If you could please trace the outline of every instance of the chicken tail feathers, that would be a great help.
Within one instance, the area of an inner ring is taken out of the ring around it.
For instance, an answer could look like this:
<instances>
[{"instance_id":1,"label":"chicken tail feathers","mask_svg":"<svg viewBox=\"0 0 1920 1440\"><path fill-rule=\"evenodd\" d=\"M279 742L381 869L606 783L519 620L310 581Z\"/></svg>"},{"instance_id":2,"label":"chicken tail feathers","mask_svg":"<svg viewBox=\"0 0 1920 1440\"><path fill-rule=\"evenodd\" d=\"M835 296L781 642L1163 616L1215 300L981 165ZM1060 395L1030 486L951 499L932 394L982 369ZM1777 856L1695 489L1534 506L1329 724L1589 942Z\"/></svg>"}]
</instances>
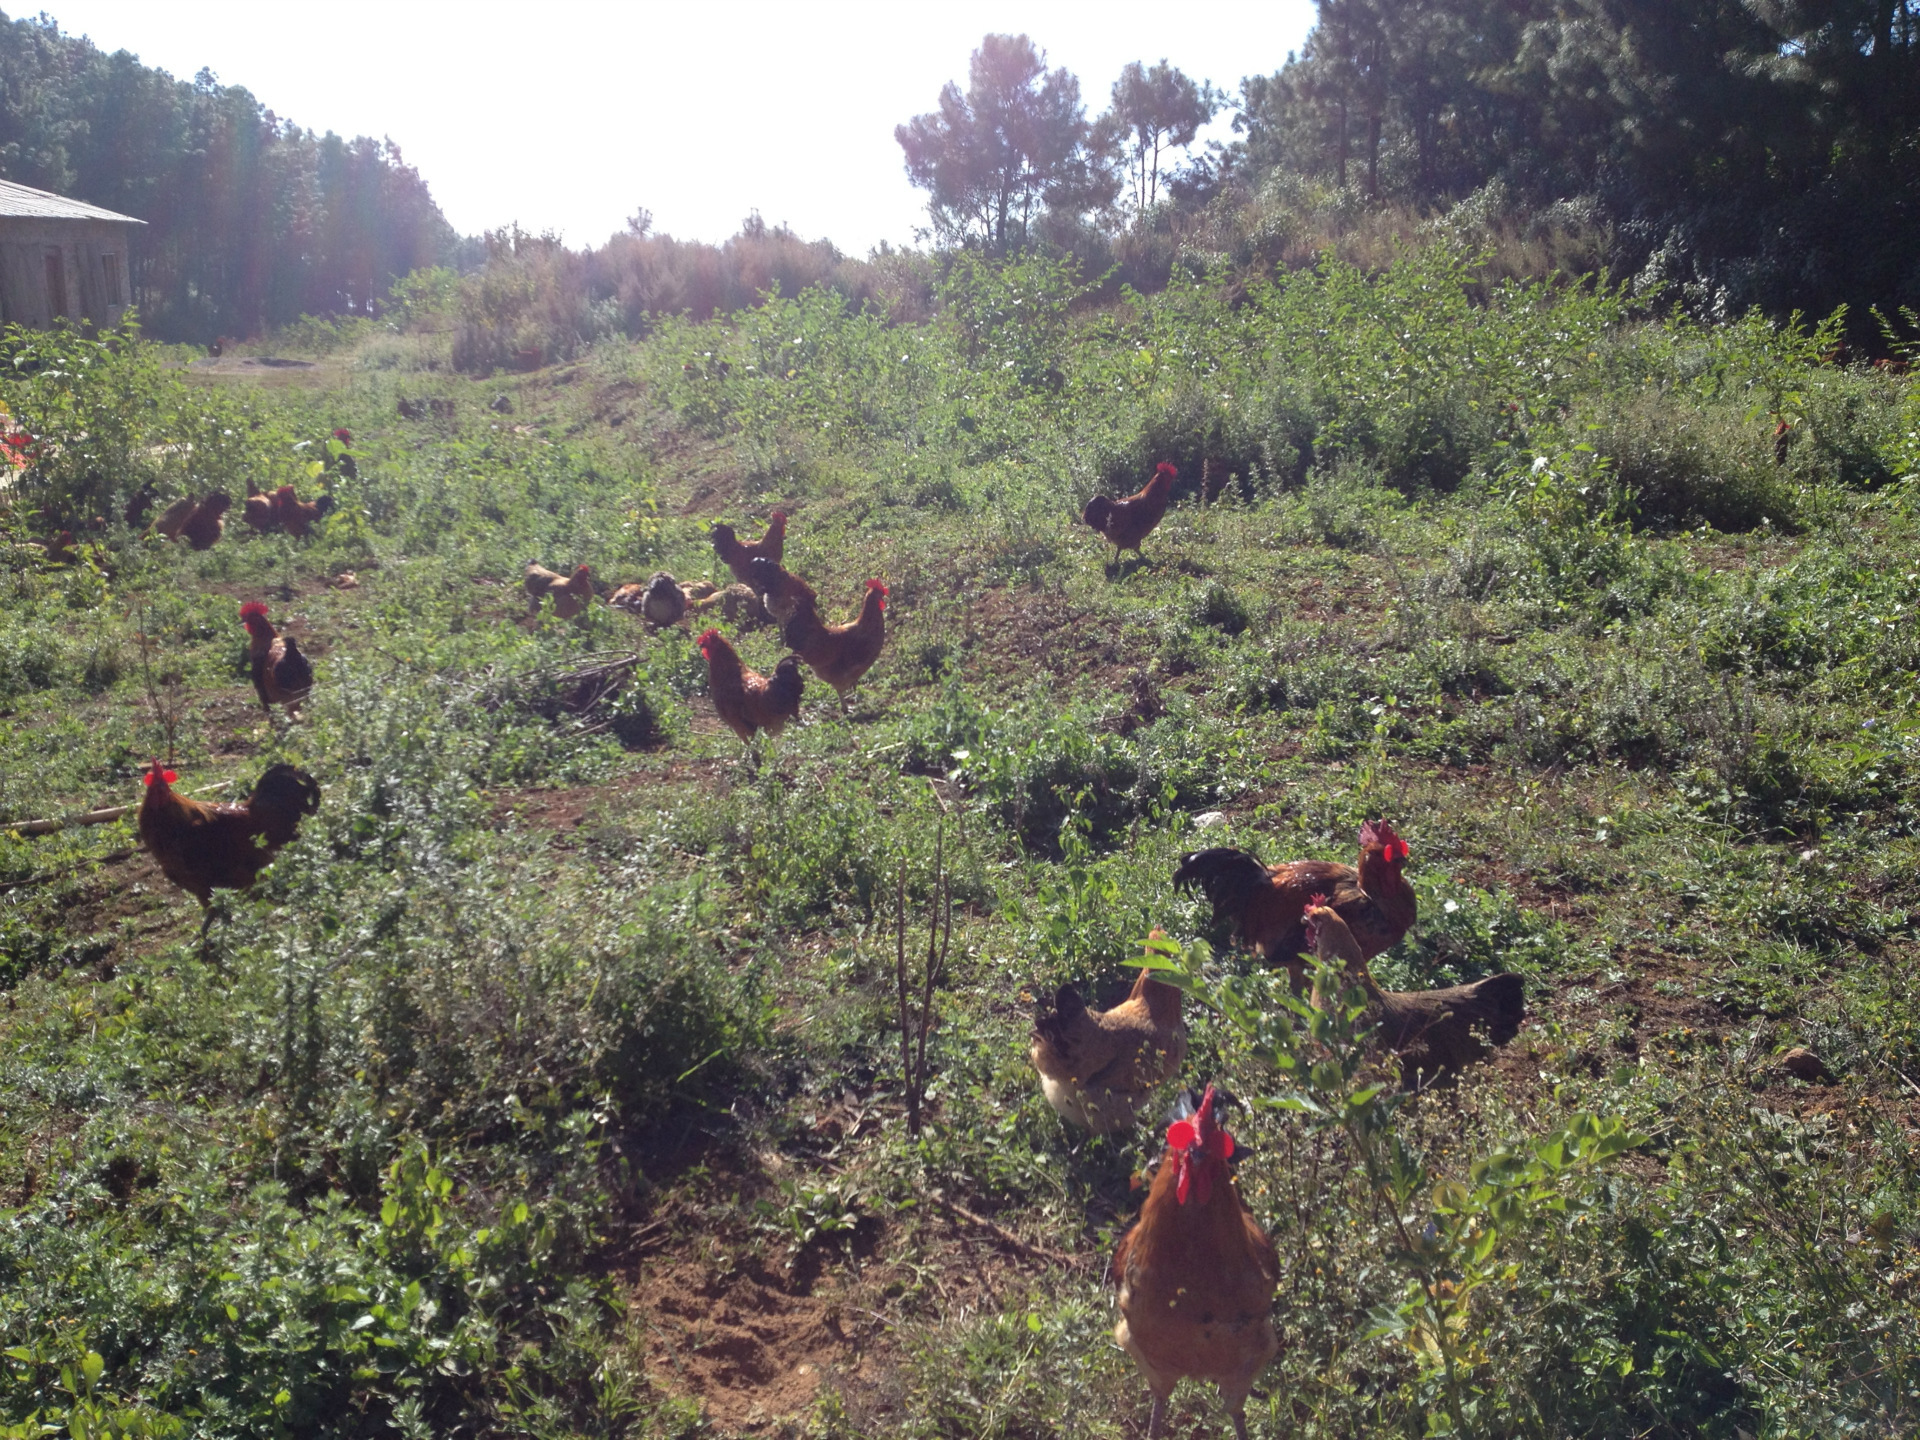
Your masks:
<instances>
[{"instance_id":1,"label":"chicken tail feathers","mask_svg":"<svg viewBox=\"0 0 1920 1440\"><path fill-rule=\"evenodd\" d=\"M1104 532L1114 504L1110 498L1103 495L1096 495L1088 501L1082 513L1082 521L1095 530Z\"/></svg>"},{"instance_id":2,"label":"chicken tail feathers","mask_svg":"<svg viewBox=\"0 0 1920 1440\"><path fill-rule=\"evenodd\" d=\"M318 810L321 800L321 790L316 780L308 773L282 761L271 765L264 773L252 792L248 807L269 844L276 849L292 841L302 817Z\"/></svg>"},{"instance_id":3,"label":"chicken tail feathers","mask_svg":"<svg viewBox=\"0 0 1920 1440\"><path fill-rule=\"evenodd\" d=\"M800 657L790 654L780 661L769 684L769 698L775 703L775 713L798 717L804 685L800 669Z\"/></svg>"},{"instance_id":4,"label":"chicken tail feathers","mask_svg":"<svg viewBox=\"0 0 1920 1440\"><path fill-rule=\"evenodd\" d=\"M1515 1037L1526 1014L1524 983L1517 974L1503 973L1487 977L1471 986L1473 997L1482 1011L1473 1018L1486 1025L1489 1039L1496 1045L1505 1045Z\"/></svg>"},{"instance_id":5,"label":"chicken tail feathers","mask_svg":"<svg viewBox=\"0 0 1920 1440\"><path fill-rule=\"evenodd\" d=\"M1255 856L1233 847L1215 847L1185 855L1173 878L1176 889L1198 891L1206 896L1213 909L1214 923L1239 919L1256 890L1268 883L1270 872Z\"/></svg>"}]
</instances>

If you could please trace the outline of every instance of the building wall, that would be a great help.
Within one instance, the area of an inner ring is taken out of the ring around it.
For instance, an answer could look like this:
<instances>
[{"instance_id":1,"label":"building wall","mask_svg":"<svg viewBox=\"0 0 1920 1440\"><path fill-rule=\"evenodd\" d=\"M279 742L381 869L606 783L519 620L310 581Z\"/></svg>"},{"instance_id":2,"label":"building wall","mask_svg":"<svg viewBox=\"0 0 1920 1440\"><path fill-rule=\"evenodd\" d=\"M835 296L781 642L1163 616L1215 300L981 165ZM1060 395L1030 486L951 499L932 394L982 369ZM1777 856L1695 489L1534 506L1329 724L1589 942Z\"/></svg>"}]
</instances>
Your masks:
<instances>
[{"instance_id":1,"label":"building wall","mask_svg":"<svg viewBox=\"0 0 1920 1440\"><path fill-rule=\"evenodd\" d=\"M0 216L0 322L47 329L58 316L104 327L117 323L131 299L131 249L136 226L120 222ZM57 279L64 294L52 294L50 281ZM49 255L58 255L58 265L49 265Z\"/></svg>"}]
</instances>

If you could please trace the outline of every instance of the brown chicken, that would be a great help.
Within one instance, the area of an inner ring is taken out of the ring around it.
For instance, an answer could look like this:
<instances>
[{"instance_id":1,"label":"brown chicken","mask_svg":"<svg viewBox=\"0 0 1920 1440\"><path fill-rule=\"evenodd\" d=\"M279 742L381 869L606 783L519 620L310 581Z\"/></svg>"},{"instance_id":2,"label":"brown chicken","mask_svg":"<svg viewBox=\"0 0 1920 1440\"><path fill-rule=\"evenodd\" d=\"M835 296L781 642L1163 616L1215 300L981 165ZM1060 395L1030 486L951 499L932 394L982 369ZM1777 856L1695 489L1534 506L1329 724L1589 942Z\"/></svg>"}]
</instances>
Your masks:
<instances>
[{"instance_id":1,"label":"brown chicken","mask_svg":"<svg viewBox=\"0 0 1920 1440\"><path fill-rule=\"evenodd\" d=\"M1183 1378L1216 1383L1239 1440L1246 1440L1245 1403L1255 1378L1280 1350L1270 1311L1280 1275L1276 1249L1237 1194L1227 1162L1234 1152L1233 1140L1215 1121L1216 1092L1210 1085L1197 1112L1170 1125L1164 1155L1138 1220L1119 1243L1113 1266L1121 1315L1114 1332L1116 1343L1135 1360L1153 1395L1148 1436L1165 1434L1166 1408L1177 1383Z\"/></svg>"},{"instance_id":2,"label":"brown chicken","mask_svg":"<svg viewBox=\"0 0 1920 1440\"><path fill-rule=\"evenodd\" d=\"M1362 825L1358 868L1333 862L1297 861L1268 868L1245 851L1222 846L1185 855L1173 878L1177 888L1201 890L1212 905L1215 925L1233 920L1240 938L1270 963L1286 965L1298 987L1305 971L1299 958L1308 949L1301 917L1307 898L1323 893L1349 926L1367 959L1391 949L1410 929L1417 915L1416 895L1402 874L1410 850L1385 820Z\"/></svg>"},{"instance_id":3,"label":"brown chicken","mask_svg":"<svg viewBox=\"0 0 1920 1440\"><path fill-rule=\"evenodd\" d=\"M562 619L571 619L583 613L593 595L590 567L584 564L578 565L570 577L564 577L529 560L525 571L524 587L529 599L529 618L537 616L542 598L552 596L555 614Z\"/></svg>"},{"instance_id":4,"label":"brown chicken","mask_svg":"<svg viewBox=\"0 0 1920 1440\"><path fill-rule=\"evenodd\" d=\"M1337 962L1358 981L1368 997L1367 1021L1376 1026L1376 1042L1401 1056L1411 1085L1449 1076L1490 1053L1479 1032L1496 1046L1512 1041L1525 1015L1524 985L1519 976L1509 973L1492 975L1470 984L1429 991L1394 992L1381 989L1375 982L1358 941L1337 910L1324 906L1325 896L1313 896L1302 918L1307 941L1320 959Z\"/></svg>"},{"instance_id":5,"label":"brown chicken","mask_svg":"<svg viewBox=\"0 0 1920 1440\"><path fill-rule=\"evenodd\" d=\"M170 788L178 777L153 759L146 777L146 790L136 819L139 838L169 880L198 899L204 911L202 938L212 920L211 891L216 888L246 889L295 834L301 818L318 810L321 790L311 775L282 762L269 766L244 804L213 804L182 798Z\"/></svg>"},{"instance_id":6,"label":"brown chicken","mask_svg":"<svg viewBox=\"0 0 1920 1440\"><path fill-rule=\"evenodd\" d=\"M777 665L770 679L744 666L727 640L717 630L707 629L696 641L708 664L709 688L718 717L745 743L751 743L756 730L764 730L771 736L778 736L788 722L799 716L803 687L798 656L787 655Z\"/></svg>"},{"instance_id":7,"label":"brown chicken","mask_svg":"<svg viewBox=\"0 0 1920 1440\"><path fill-rule=\"evenodd\" d=\"M194 509L180 529L179 534L186 539L195 551L204 551L216 544L224 532L224 514L230 507L230 498L223 492L212 492Z\"/></svg>"},{"instance_id":8,"label":"brown chicken","mask_svg":"<svg viewBox=\"0 0 1920 1440\"><path fill-rule=\"evenodd\" d=\"M128 500L123 511L123 518L128 527L137 529L145 522L158 495L152 481L146 481Z\"/></svg>"},{"instance_id":9,"label":"brown chicken","mask_svg":"<svg viewBox=\"0 0 1920 1440\"><path fill-rule=\"evenodd\" d=\"M768 610L777 615L787 608L792 612L783 629L783 641L801 656L818 677L834 688L845 711L849 693L878 658L885 641L884 613L889 589L880 579L869 579L860 615L851 623L831 626L820 619L815 592L797 576L766 560L755 561L753 586L766 596Z\"/></svg>"},{"instance_id":10,"label":"brown chicken","mask_svg":"<svg viewBox=\"0 0 1920 1440\"><path fill-rule=\"evenodd\" d=\"M777 566L783 558L787 516L783 510L776 509L771 514L766 532L759 541L748 543L739 542L731 525L716 522L710 528L710 537L717 556L731 570L737 582L753 584L752 564L757 559L767 559Z\"/></svg>"},{"instance_id":11,"label":"brown chicken","mask_svg":"<svg viewBox=\"0 0 1920 1440\"><path fill-rule=\"evenodd\" d=\"M199 506L199 502L189 495L176 500L162 511L152 524L151 530L170 540L177 538L183 527Z\"/></svg>"},{"instance_id":12,"label":"brown chicken","mask_svg":"<svg viewBox=\"0 0 1920 1440\"><path fill-rule=\"evenodd\" d=\"M1186 1056L1187 1038L1181 1015L1181 991L1143 969L1126 1000L1106 1011L1091 1010L1071 984L1058 988L1053 1013L1035 1022L1030 1055L1048 1102L1063 1118L1101 1135L1131 1125L1155 1087L1175 1074Z\"/></svg>"},{"instance_id":13,"label":"brown chicken","mask_svg":"<svg viewBox=\"0 0 1920 1440\"><path fill-rule=\"evenodd\" d=\"M270 533L281 527L274 496L261 492L253 481L247 481L247 498L243 505L243 518L246 524L257 533L264 534Z\"/></svg>"},{"instance_id":14,"label":"brown chicken","mask_svg":"<svg viewBox=\"0 0 1920 1440\"><path fill-rule=\"evenodd\" d=\"M332 511L336 503L332 494L322 493L315 501L305 502L299 500L294 485L282 485L273 494L272 501L276 518L285 531L296 538L305 538L313 525Z\"/></svg>"},{"instance_id":15,"label":"brown chicken","mask_svg":"<svg viewBox=\"0 0 1920 1440\"><path fill-rule=\"evenodd\" d=\"M1133 549L1140 555L1142 542L1160 523L1168 507L1177 470L1171 463L1161 462L1152 478L1142 490L1131 496L1119 499L1097 495L1089 501L1083 511L1083 521L1106 537L1115 547L1115 562L1125 549Z\"/></svg>"},{"instance_id":16,"label":"brown chicken","mask_svg":"<svg viewBox=\"0 0 1920 1440\"><path fill-rule=\"evenodd\" d=\"M268 618L268 607L264 602L252 601L241 606L240 617L249 635L251 677L264 711L271 715L271 704L279 704L289 713L306 699L314 683L311 665L292 636L279 635Z\"/></svg>"}]
</instances>

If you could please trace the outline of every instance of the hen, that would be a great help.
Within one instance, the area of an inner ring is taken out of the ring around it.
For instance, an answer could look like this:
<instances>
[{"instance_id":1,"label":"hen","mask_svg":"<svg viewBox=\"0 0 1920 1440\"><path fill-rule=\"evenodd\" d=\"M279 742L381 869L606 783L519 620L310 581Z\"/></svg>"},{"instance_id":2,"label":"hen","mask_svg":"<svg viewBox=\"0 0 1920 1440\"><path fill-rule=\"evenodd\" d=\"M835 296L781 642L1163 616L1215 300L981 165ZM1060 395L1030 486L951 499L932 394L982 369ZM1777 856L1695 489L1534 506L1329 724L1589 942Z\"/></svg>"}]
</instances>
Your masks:
<instances>
[{"instance_id":1,"label":"hen","mask_svg":"<svg viewBox=\"0 0 1920 1440\"><path fill-rule=\"evenodd\" d=\"M831 626L820 619L815 592L797 576L764 559L754 563L752 585L766 595L768 609L775 614L791 610L783 630L783 641L801 656L817 675L836 690L844 712L849 693L876 661L886 640L884 614L889 589L880 579L869 579L860 615L851 623Z\"/></svg>"},{"instance_id":2,"label":"hen","mask_svg":"<svg viewBox=\"0 0 1920 1440\"><path fill-rule=\"evenodd\" d=\"M268 618L268 607L264 602L252 601L241 606L240 618L249 635L250 674L264 711L270 714L271 704L279 704L289 712L306 699L314 683L311 665L292 636L279 635Z\"/></svg>"},{"instance_id":3,"label":"hen","mask_svg":"<svg viewBox=\"0 0 1920 1440\"><path fill-rule=\"evenodd\" d=\"M1054 1013L1038 1020L1034 1028L1030 1056L1047 1100L1061 1117L1101 1135L1131 1125L1155 1087L1175 1074L1186 1056L1187 1038L1181 1015L1181 992L1143 970L1125 1001L1104 1012L1089 1009L1074 986L1062 986L1056 994Z\"/></svg>"},{"instance_id":4,"label":"hen","mask_svg":"<svg viewBox=\"0 0 1920 1440\"><path fill-rule=\"evenodd\" d=\"M1246 1440L1245 1403L1255 1379L1280 1348L1270 1313L1279 1278L1278 1253L1236 1192L1227 1162L1234 1152L1233 1140L1215 1121L1216 1092L1210 1085L1197 1112L1170 1125L1164 1155L1138 1221L1121 1240L1112 1263L1121 1315L1114 1332L1116 1343L1135 1360L1153 1396L1148 1435L1164 1434L1167 1404L1179 1379L1216 1382L1239 1440Z\"/></svg>"},{"instance_id":5,"label":"hen","mask_svg":"<svg viewBox=\"0 0 1920 1440\"><path fill-rule=\"evenodd\" d=\"M275 513L281 527L297 539L306 537L312 525L332 511L336 503L332 494L322 493L314 502L299 501L294 485L283 485L276 490L272 497Z\"/></svg>"},{"instance_id":6,"label":"hen","mask_svg":"<svg viewBox=\"0 0 1920 1440\"><path fill-rule=\"evenodd\" d=\"M216 491L208 494L186 519L179 532L197 552L207 550L217 543L224 531L224 514L230 507L230 497L223 492Z\"/></svg>"},{"instance_id":7,"label":"hen","mask_svg":"<svg viewBox=\"0 0 1920 1440\"><path fill-rule=\"evenodd\" d=\"M253 481L248 481L247 486L247 496L243 505L243 519L248 526L258 533L267 535L280 527L274 496L261 492Z\"/></svg>"},{"instance_id":8,"label":"hen","mask_svg":"<svg viewBox=\"0 0 1920 1440\"><path fill-rule=\"evenodd\" d=\"M204 911L202 938L212 920L211 891L216 888L246 889L295 834L301 818L318 810L321 791L311 775L283 762L269 766L244 804L211 804L183 798L170 788L178 777L153 759L145 779L147 788L138 813L137 830L141 841L170 881L198 899Z\"/></svg>"},{"instance_id":9,"label":"hen","mask_svg":"<svg viewBox=\"0 0 1920 1440\"><path fill-rule=\"evenodd\" d=\"M708 664L709 688L718 716L744 743L751 743L756 730L764 730L771 736L778 736L789 721L798 718L803 688L797 657L789 654L780 661L770 679L744 666L731 646L717 630L707 629L696 641Z\"/></svg>"},{"instance_id":10,"label":"hen","mask_svg":"<svg viewBox=\"0 0 1920 1440\"><path fill-rule=\"evenodd\" d=\"M710 528L710 537L717 556L730 570L739 583L753 583L752 564L757 559L767 559L777 566L783 559L787 514L777 508L771 514L766 532L759 541L748 543L739 541L733 528L728 524L716 522Z\"/></svg>"},{"instance_id":11,"label":"hen","mask_svg":"<svg viewBox=\"0 0 1920 1440\"><path fill-rule=\"evenodd\" d=\"M1496 974L1470 984L1429 991L1397 992L1383 990L1374 981L1359 943L1337 910L1324 906L1325 896L1311 898L1302 918L1307 941L1320 959L1338 962L1348 974L1356 978L1368 997L1367 1019L1376 1026L1376 1042L1402 1056L1409 1079L1417 1085L1423 1077L1445 1077L1490 1053L1476 1032L1483 1031L1495 1047L1513 1040L1525 1015L1524 985L1519 976L1510 973Z\"/></svg>"},{"instance_id":12,"label":"hen","mask_svg":"<svg viewBox=\"0 0 1920 1440\"><path fill-rule=\"evenodd\" d=\"M1410 851L1389 822L1369 821L1361 827L1358 867L1322 861L1297 861L1268 868L1248 852L1224 846L1186 854L1173 877L1177 888L1202 891L1212 905L1215 925L1232 920L1241 939L1269 962L1286 965L1298 987L1305 970L1299 958L1307 948L1301 917L1307 898L1323 893L1348 924L1367 959L1384 952L1399 942L1416 920L1417 899L1402 873Z\"/></svg>"},{"instance_id":13,"label":"hen","mask_svg":"<svg viewBox=\"0 0 1920 1440\"><path fill-rule=\"evenodd\" d=\"M1161 462L1145 487L1134 495L1118 499L1097 495L1088 502L1083 511L1083 521L1106 537L1115 547L1115 562L1125 549L1133 549L1140 555L1142 542L1160 523L1168 507L1177 470L1171 463Z\"/></svg>"},{"instance_id":14,"label":"hen","mask_svg":"<svg viewBox=\"0 0 1920 1440\"><path fill-rule=\"evenodd\" d=\"M578 565L570 577L564 577L530 560L525 571L524 587L529 599L529 618L537 616L542 598L552 596L556 616L562 619L572 619L584 611L593 594L590 567L584 564Z\"/></svg>"},{"instance_id":15,"label":"hen","mask_svg":"<svg viewBox=\"0 0 1920 1440\"><path fill-rule=\"evenodd\" d=\"M186 523L201 503L188 494L176 500L166 507L153 522L151 530L169 540L177 538Z\"/></svg>"}]
</instances>

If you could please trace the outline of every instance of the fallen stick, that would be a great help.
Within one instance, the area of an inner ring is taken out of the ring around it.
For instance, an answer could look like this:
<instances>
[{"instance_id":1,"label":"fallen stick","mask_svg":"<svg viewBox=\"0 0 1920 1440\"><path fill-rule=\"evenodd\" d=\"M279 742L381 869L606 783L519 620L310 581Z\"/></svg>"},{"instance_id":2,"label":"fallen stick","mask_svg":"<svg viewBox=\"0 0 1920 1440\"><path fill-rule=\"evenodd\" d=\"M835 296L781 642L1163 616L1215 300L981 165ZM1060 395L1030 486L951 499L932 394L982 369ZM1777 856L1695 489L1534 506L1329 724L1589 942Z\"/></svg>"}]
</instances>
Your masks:
<instances>
[{"instance_id":1,"label":"fallen stick","mask_svg":"<svg viewBox=\"0 0 1920 1440\"><path fill-rule=\"evenodd\" d=\"M137 810L138 805L124 805L93 811L70 817L23 822L17 825L0 826L5 833L25 837L52 833L68 828L109 823ZM201 794L211 794L231 788L231 782L222 782L202 789Z\"/></svg>"},{"instance_id":2,"label":"fallen stick","mask_svg":"<svg viewBox=\"0 0 1920 1440\"><path fill-rule=\"evenodd\" d=\"M935 1203L952 1214L986 1231L1007 1245L1049 1262L1071 1265L1079 1263L1075 1257L1027 1242L1007 1229L936 1192L930 1196Z\"/></svg>"}]
</instances>

